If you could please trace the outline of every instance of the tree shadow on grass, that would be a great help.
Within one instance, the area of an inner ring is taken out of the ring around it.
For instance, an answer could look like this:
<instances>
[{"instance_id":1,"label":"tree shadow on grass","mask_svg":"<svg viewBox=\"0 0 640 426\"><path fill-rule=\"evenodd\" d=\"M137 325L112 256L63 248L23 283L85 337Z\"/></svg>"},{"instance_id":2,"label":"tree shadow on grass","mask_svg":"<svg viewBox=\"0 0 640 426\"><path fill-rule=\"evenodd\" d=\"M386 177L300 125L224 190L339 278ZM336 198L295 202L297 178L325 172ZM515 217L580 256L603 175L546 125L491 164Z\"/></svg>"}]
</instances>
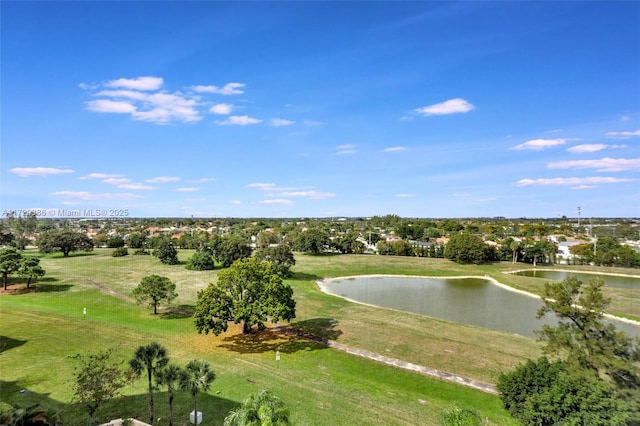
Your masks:
<instances>
[{"instance_id":1,"label":"tree shadow on grass","mask_svg":"<svg viewBox=\"0 0 640 426\"><path fill-rule=\"evenodd\" d=\"M344 333L336 328L338 321L331 318L315 318L292 323L292 328L300 331L305 336L319 341L325 343L330 340L335 340Z\"/></svg>"},{"instance_id":2,"label":"tree shadow on grass","mask_svg":"<svg viewBox=\"0 0 640 426\"><path fill-rule=\"evenodd\" d=\"M20 340L11 338L12 337L4 336L0 335L0 353L2 353L11 349L24 345L28 341L24 340Z\"/></svg>"},{"instance_id":3,"label":"tree shadow on grass","mask_svg":"<svg viewBox=\"0 0 640 426\"><path fill-rule=\"evenodd\" d=\"M291 276L286 279L305 281L316 281L322 279L320 276L303 272L293 272Z\"/></svg>"},{"instance_id":4,"label":"tree shadow on grass","mask_svg":"<svg viewBox=\"0 0 640 426\"><path fill-rule=\"evenodd\" d=\"M30 287L28 289L24 281L18 284L12 285L8 287L6 293L12 295L19 295L38 292L38 293L55 292L60 292L67 291L74 286L71 284L54 284L59 280L55 278L41 278L36 281L31 283Z\"/></svg>"},{"instance_id":5,"label":"tree shadow on grass","mask_svg":"<svg viewBox=\"0 0 640 426\"><path fill-rule=\"evenodd\" d=\"M107 422L112 420L133 418L145 422L149 422L148 404L149 400L147 392L139 394L120 396L105 402L99 407L96 413L96 419L100 422ZM212 384L212 393L198 392L198 409L203 415L202 423L209 425L222 425L225 418L231 410L240 406L239 402L220 397L217 393L215 380ZM174 412L173 425L190 425L189 416L194 407L191 393L174 390ZM160 391L156 390L154 394L154 425L167 425L169 413L167 390ZM65 405L63 416L64 424L86 424L87 416L87 411L84 405L77 402ZM126 387L122 390L126 393L130 388Z\"/></svg>"},{"instance_id":6,"label":"tree shadow on grass","mask_svg":"<svg viewBox=\"0 0 640 426\"><path fill-rule=\"evenodd\" d=\"M192 317L196 308L192 305L179 305L177 306L167 307L162 309L162 310L158 315L163 319L182 319Z\"/></svg>"},{"instance_id":7,"label":"tree shadow on grass","mask_svg":"<svg viewBox=\"0 0 640 426\"><path fill-rule=\"evenodd\" d=\"M308 337L298 333L290 327L284 326L280 326L249 334L239 334L228 336L223 338L223 343L218 346L236 352L244 354L271 352L279 351L283 353L292 353L300 351L305 351L325 349L325 345Z\"/></svg>"}]
</instances>

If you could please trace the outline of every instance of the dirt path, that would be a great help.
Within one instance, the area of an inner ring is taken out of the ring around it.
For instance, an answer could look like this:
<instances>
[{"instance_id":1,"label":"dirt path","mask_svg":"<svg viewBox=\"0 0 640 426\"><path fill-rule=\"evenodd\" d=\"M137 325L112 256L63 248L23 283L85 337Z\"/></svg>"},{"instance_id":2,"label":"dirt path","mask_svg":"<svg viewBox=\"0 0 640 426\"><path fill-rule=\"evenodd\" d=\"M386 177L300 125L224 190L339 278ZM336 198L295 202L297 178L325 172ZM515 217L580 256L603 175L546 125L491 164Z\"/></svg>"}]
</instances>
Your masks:
<instances>
[{"instance_id":1,"label":"dirt path","mask_svg":"<svg viewBox=\"0 0 640 426\"><path fill-rule=\"evenodd\" d=\"M476 389L487 393L498 394L496 387L488 383L460 376L447 372L407 362L365 350L351 347L335 341L322 339L305 332L289 326L275 326L273 330L306 338L313 341L344 352L400 368L416 372L422 374Z\"/></svg>"}]
</instances>

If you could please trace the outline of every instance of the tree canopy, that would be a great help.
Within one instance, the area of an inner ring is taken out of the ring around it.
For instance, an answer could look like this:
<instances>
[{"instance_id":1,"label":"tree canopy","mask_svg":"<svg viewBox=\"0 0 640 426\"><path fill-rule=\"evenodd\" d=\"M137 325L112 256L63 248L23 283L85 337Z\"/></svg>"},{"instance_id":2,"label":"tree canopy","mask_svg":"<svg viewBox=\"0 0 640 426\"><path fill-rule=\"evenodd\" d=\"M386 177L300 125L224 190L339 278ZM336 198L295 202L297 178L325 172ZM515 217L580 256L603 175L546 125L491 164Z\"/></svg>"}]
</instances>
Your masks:
<instances>
[{"instance_id":1,"label":"tree canopy","mask_svg":"<svg viewBox=\"0 0 640 426\"><path fill-rule=\"evenodd\" d=\"M248 257L252 255L252 248L248 245L248 241L240 235L231 234L220 237L216 237L211 240L210 247L214 257L217 261L221 263L223 267L228 267L236 261Z\"/></svg>"},{"instance_id":2,"label":"tree canopy","mask_svg":"<svg viewBox=\"0 0 640 426\"><path fill-rule=\"evenodd\" d=\"M161 262L165 264L174 265L179 263L178 257L178 253L174 243L170 238L165 237L160 239L157 243L156 247L153 252L153 255L157 257Z\"/></svg>"},{"instance_id":3,"label":"tree canopy","mask_svg":"<svg viewBox=\"0 0 640 426\"><path fill-rule=\"evenodd\" d=\"M273 266L273 270L282 277L286 278L291 276L290 268L296 263L293 252L291 250L287 245L281 244L276 246L261 248L256 250L255 257L260 260L271 262Z\"/></svg>"},{"instance_id":4,"label":"tree canopy","mask_svg":"<svg viewBox=\"0 0 640 426\"><path fill-rule=\"evenodd\" d=\"M472 234L460 233L451 237L445 248L445 257L456 262L464 264L481 264L495 259L495 250L484 242L482 238Z\"/></svg>"},{"instance_id":5,"label":"tree canopy","mask_svg":"<svg viewBox=\"0 0 640 426\"><path fill-rule=\"evenodd\" d=\"M176 285L167 277L161 276L153 274L142 279L140 283L133 291L133 295L139 303L146 301L149 301L149 305L152 306L154 310L154 314L157 314L157 308L159 303L164 300L170 303L178 295L175 293Z\"/></svg>"},{"instance_id":6,"label":"tree canopy","mask_svg":"<svg viewBox=\"0 0 640 426\"><path fill-rule=\"evenodd\" d=\"M60 230L52 230L41 233L39 237L37 238L36 243L41 253L47 253L62 252L64 257L68 257L71 252L80 251L92 251L94 246L92 240L84 233L66 229Z\"/></svg>"},{"instance_id":7,"label":"tree canopy","mask_svg":"<svg viewBox=\"0 0 640 426\"><path fill-rule=\"evenodd\" d=\"M295 302L292 288L282 282L282 278L275 272L271 263L253 257L239 260L233 263L231 267L219 273L217 282L209 284L207 288L198 292L194 316L196 327L199 333L206 333L211 332L217 335L227 330L229 320L237 324L243 323L243 333L249 333L255 324L259 330L264 330L266 321L276 322L282 319L289 320L295 317Z\"/></svg>"}]
</instances>

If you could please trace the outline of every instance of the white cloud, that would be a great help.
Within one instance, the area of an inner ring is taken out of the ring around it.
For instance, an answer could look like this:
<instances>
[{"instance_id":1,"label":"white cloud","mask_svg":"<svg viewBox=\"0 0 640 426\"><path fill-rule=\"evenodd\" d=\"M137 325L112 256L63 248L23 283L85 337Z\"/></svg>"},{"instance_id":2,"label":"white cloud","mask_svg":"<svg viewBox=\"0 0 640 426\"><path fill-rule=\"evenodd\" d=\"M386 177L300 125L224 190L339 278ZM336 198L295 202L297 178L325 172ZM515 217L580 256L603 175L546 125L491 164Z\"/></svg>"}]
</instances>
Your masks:
<instances>
[{"instance_id":1,"label":"white cloud","mask_svg":"<svg viewBox=\"0 0 640 426\"><path fill-rule=\"evenodd\" d=\"M344 144L346 145L341 145L334 147L336 156L337 155L345 155L357 153L356 146L357 145L348 144Z\"/></svg>"},{"instance_id":2,"label":"white cloud","mask_svg":"<svg viewBox=\"0 0 640 426\"><path fill-rule=\"evenodd\" d=\"M413 110L418 114L427 116L436 115L444 115L458 113L465 113L474 109L476 107L464 99L460 98L454 98L456 99L451 99L444 102L423 107Z\"/></svg>"},{"instance_id":3,"label":"white cloud","mask_svg":"<svg viewBox=\"0 0 640 426\"><path fill-rule=\"evenodd\" d=\"M223 125L239 125L243 126L248 125L257 124L262 122L262 120L250 117L245 115L246 116L230 116L227 120L221 121L216 121L216 124Z\"/></svg>"},{"instance_id":4,"label":"white cloud","mask_svg":"<svg viewBox=\"0 0 640 426\"><path fill-rule=\"evenodd\" d=\"M73 173L76 171L69 169L60 169L58 168L40 167L22 168L11 168L10 172L22 177L40 176L43 177L51 175L57 175L64 174Z\"/></svg>"},{"instance_id":5,"label":"white cloud","mask_svg":"<svg viewBox=\"0 0 640 426\"><path fill-rule=\"evenodd\" d=\"M293 124L296 122L290 120L279 118L272 118L271 121L271 126L275 127L288 126Z\"/></svg>"},{"instance_id":6,"label":"white cloud","mask_svg":"<svg viewBox=\"0 0 640 426\"><path fill-rule=\"evenodd\" d=\"M404 193L394 195L398 198L414 198L416 194Z\"/></svg>"},{"instance_id":7,"label":"white cloud","mask_svg":"<svg viewBox=\"0 0 640 426\"><path fill-rule=\"evenodd\" d=\"M606 158L602 159L594 160L580 160L555 162L548 164L548 168L553 169L596 169L603 172L613 172L640 169L640 158L632 159L619 158L621 159Z\"/></svg>"},{"instance_id":8,"label":"white cloud","mask_svg":"<svg viewBox=\"0 0 640 426\"><path fill-rule=\"evenodd\" d=\"M97 99L99 100L86 101L86 109L91 111L105 113L132 113L136 112L137 107L128 102L124 101L117 101L106 99Z\"/></svg>"},{"instance_id":9,"label":"white cloud","mask_svg":"<svg viewBox=\"0 0 640 426\"><path fill-rule=\"evenodd\" d=\"M325 198L334 197L336 194L328 192L318 192L313 190L311 191L284 191L281 195L288 197L301 197L315 199L323 199Z\"/></svg>"},{"instance_id":10,"label":"white cloud","mask_svg":"<svg viewBox=\"0 0 640 426\"><path fill-rule=\"evenodd\" d=\"M621 183L634 181L634 179L626 178L602 177L586 177L582 178L574 177L568 178L561 178L521 179L514 184L517 186L560 186L571 185L575 186L604 184L613 183Z\"/></svg>"},{"instance_id":11,"label":"white cloud","mask_svg":"<svg viewBox=\"0 0 640 426\"><path fill-rule=\"evenodd\" d=\"M231 113L234 107L233 105L224 103L220 103L215 105L214 105L208 110L211 112L215 114L223 115L227 115Z\"/></svg>"},{"instance_id":12,"label":"white cloud","mask_svg":"<svg viewBox=\"0 0 640 426\"><path fill-rule=\"evenodd\" d=\"M236 205L238 205L242 204L242 202L238 200L233 200L229 203Z\"/></svg>"},{"instance_id":13,"label":"white cloud","mask_svg":"<svg viewBox=\"0 0 640 426\"><path fill-rule=\"evenodd\" d=\"M177 188L172 191L179 192L194 192L199 190L199 188L195 187L184 187L180 188Z\"/></svg>"},{"instance_id":14,"label":"white cloud","mask_svg":"<svg viewBox=\"0 0 640 426\"><path fill-rule=\"evenodd\" d=\"M163 84L163 79L159 77L144 76L146 77L140 77L133 79L119 78L121 79L112 80L106 83L105 86L110 87L123 87L128 89L141 90L156 90L160 88Z\"/></svg>"},{"instance_id":15,"label":"white cloud","mask_svg":"<svg viewBox=\"0 0 640 426\"><path fill-rule=\"evenodd\" d=\"M324 123L320 121L312 120L305 119L304 121L303 119L303 124L310 127L315 127L323 125Z\"/></svg>"},{"instance_id":16,"label":"white cloud","mask_svg":"<svg viewBox=\"0 0 640 426\"><path fill-rule=\"evenodd\" d=\"M604 135L612 138L620 138L624 139L629 138L636 136L640 136L640 129L635 131L634 131L608 132Z\"/></svg>"},{"instance_id":17,"label":"white cloud","mask_svg":"<svg viewBox=\"0 0 640 426\"><path fill-rule=\"evenodd\" d=\"M284 199L266 199L268 200L263 200L258 202L259 204L274 205L291 205L294 203L290 200Z\"/></svg>"},{"instance_id":18,"label":"white cloud","mask_svg":"<svg viewBox=\"0 0 640 426\"><path fill-rule=\"evenodd\" d=\"M276 184L272 183L254 183L247 185L247 187L254 188L258 188L264 190L272 190L276 188Z\"/></svg>"},{"instance_id":19,"label":"white cloud","mask_svg":"<svg viewBox=\"0 0 640 426\"><path fill-rule=\"evenodd\" d=\"M125 193L91 193L84 191L60 191L58 192L54 192L53 195L57 195L72 199L80 200L85 201L108 200L130 200L139 199L143 197L137 194Z\"/></svg>"},{"instance_id":20,"label":"white cloud","mask_svg":"<svg viewBox=\"0 0 640 426\"><path fill-rule=\"evenodd\" d=\"M116 174L96 173L91 173L87 175L79 178L80 179L103 179L120 178L124 176L125 175L120 174Z\"/></svg>"},{"instance_id":21,"label":"white cloud","mask_svg":"<svg viewBox=\"0 0 640 426\"><path fill-rule=\"evenodd\" d=\"M103 184L104 183L115 185L120 185L129 183L131 180L127 178L121 177L113 177L111 178L107 178L102 180Z\"/></svg>"},{"instance_id":22,"label":"white cloud","mask_svg":"<svg viewBox=\"0 0 640 426\"><path fill-rule=\"evenodd\" d=\"M570 140L576 140L574 139L559 138L555 139L536 139L528 141L518 145L509 149L516 150L542 150L547 148L564 144Z\"/></svg>"},{"instance_id":23,"label":"white cloud","mask_svg":"<svg viewBox=\"0 0 640 426\"><path fill-rule=\"evenodd\" d=\"M207 93L227 95L232 95L241 94L245 91L239 90L245 86L245 83L231 82L223 86L224 87L219 87L211 85L206 86L204 85L199 85L191 86L192 90L199 93Z\"/></svg>"},{"instance_id":24,"label":"white cloud","mask_svg":"<svg viewBox=\"0 0 640 426\"><path fill-rule=\"evenodd\" d=\"M216 178L202 178L189 182L198 183L204 183L213 182L217 180Z\"/></svg>"},{"instance_id":25,"label":"white cloud","mask_svg":"<svg viewBox=\"0 0 640 426\"><path fill-rule=\"evenodd\" d=\"M394 147L385 148L383 151L384 152L395 152L404 151L408 148L401 146L398 146Z\"/></svg>"},{"instance_id":26,"label":"white cloud","mask_svg":"<svg viewBox=\"0 0 640 426\"><path fill-rule=\"evenodd\" d=\"M152 183L164 183L178 181L181 179L178 177L159 176L149 179L145 180L145 182Z\"/></svg>"},{"instance_id":27,"label":"white cloud","mask_svg":"<svg viewBox=\"0 0 640 426\"><path fill-rule=\"evenodd\" d=\"M583 144L581 145L577 145L569 148L568 147L566 151L573 153L588 153L600 151L605 149L609 147L618 147L616 146L612 146L604 144Z\"/></svg>"},{"instance_id":28,"label":"white cloud","mask_svg":"<svg viewBox=\"0 0 640 426\"><path fill-rule=\"evenodd\" d=\"M147 185L141 184L132 184L124 183L126 184L122 184L118 185L118 188L136 190L151 190L156 189L155 187Z\"/></svg>"},{"instance_id":29,"label":"white cloud","mask_svg":"<svg viewBox=\"0 0 640 426\"><path fill-rule=\"evenodd\" d=\"M105 84L108 87L123 87L123 89L98 91L94 95L101 98L85 102L87 110L103 113L119 113L130 114L134 120L147 121L159 124L166 124L173 121L194 122L202 119L198 110L198 98L188 98L180 92L170 93L154 91L162 86L162 79L154 77L143 77L136 79L122 79L114 80Z\"/></svg>"}]
</instances>

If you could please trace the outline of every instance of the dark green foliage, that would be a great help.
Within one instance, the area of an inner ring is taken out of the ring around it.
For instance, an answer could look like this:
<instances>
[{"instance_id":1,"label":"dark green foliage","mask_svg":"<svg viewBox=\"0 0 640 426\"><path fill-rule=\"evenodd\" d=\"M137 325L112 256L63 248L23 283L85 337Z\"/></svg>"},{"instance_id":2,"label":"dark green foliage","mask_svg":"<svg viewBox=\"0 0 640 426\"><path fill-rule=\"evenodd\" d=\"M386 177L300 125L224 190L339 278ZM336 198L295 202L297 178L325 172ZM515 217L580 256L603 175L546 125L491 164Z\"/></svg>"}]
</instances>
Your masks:
<instances>
[{"instance_id":1,"label":"dark green foliage","mask_svg":"<svg viewBox=\"0 0 640 426\"><path fill-rule=\"evenodd\" d=\"M134 233L129 235L127 239L127 244L129 248L136 249L141 249L145 247L146 240L146 236L142 234L138 233Z\"/></svg>"},{"instance_id":2,"label":"dark green foliage","mask_svg":"<svg viewBox=\"0 0 640 426\"><path fill-rule=\"evenodd\" d=\"M80 366L75 369L74 394L74 399L86 406L89 414L90 422L95 422L94 416L98 408L105 402L119 395L123 387L130 382L130 378L126 371L121 367L122 363L113 359L113 350L107 350L95 354L91 354L87 356L78 355L74 356L80 360Z\"/></svg>"},{"instance_id":3,"label":"dark green foliage","mask_svg":"<svg viewBox=\"0 0 640 426\"><path fill-rule=\"evenodd\" d=\"M94 246L92 241L86 234L66 229L54 230L44 232L37 238L36 243L41 253L47 253L62 252L64 257L68 257L70 252L79 251L92 251Z\"/></svg>"},{"instance_id":4,"label":"dark green foliage","mask_svg":"<svg viewBox=\"0 0 640 426\"><path fill-rule=\"evenodd\" d=\"M112 252L112 256L115 257L121 257L129 255L128 250L126 247L118 247Z\"/></svg>"},{"instance_id":5,"label":"dark green foliage","mask_svg":"<svg viewBox=\"0 0 640 426\"><path fill-rule=\"evenodd\" d=\"M147 250L143 248L139 248L141 249L136 249L133 254L136 255L151 255L151 253Z\"/></svg>"},{"instance_id":6,"label":"dark green foliage","mask_svg":"<svg viewBox=\"0 0 640 426\"><path fill-rule=\"evenodd\" d=\"M167 387L167 392L169 407L169 418L168 420L169 426L173 426L174 410L174 391L178 386L180 378L184 374L182 368L175 364L171 363L161 368L155 369L155 376L158 385Z\"/></svg>"},{"instance_id":7,"label":"dark green foliage","mask_svg":"<svg viewBox=\"0 0 640 426\"><path fill-rule=\"evenodd\" d=\"M497 385L503 404L512 416L526 425L571 425L610 426L631 424L631 407L623 400L617 397L610 385L593 377L573 375L568 371L564 362L560 361L550 362L545 356L535 361L529 360L511 373L500 375Z\"/></svg>"},{"instance_id":8,"label":"dark green foliage","mask_svg":"<svg viewBox=\"0 0 640 426\"><path fill-rule=\"evenodd\" d=\"M333 247L338 251L343 254L363 254L366 248L364 243L358 240L359 236L360 235L353 232L349 232L339 237L335 238L332 242Z\"/></svg>"},{"instance_id":9,"label":"dark green foliage","mask_svg":"<svg viewBox=\"0 0 640 426\"><path fill-rule=\"evenodd\" d=\"M244 426L263 425L282 426L289 425L289 410L284 403L267 389L262 389L249 397L243 402L242 406L231 411L224 420L224 426Z\"/></svg>"},{"instance_id":10,"label":"dark green foliage","mask_svg":"<svg viewBox=\"0 0 640 426\"><path fill-rule=\"evenodd\" d=\"M329 236L325 231L319 228L310 228L300 233L295 240L293 244L295 250L315 255L321 254L326 250L330 243Z\"/></svg>"},{"instance_id":11,"label":"dark green foliage","mask_svg":"<svg viewBox=\"0 0 640 426\"><path fill-rule=\"evenodd\" d=\"M120 236L112 236L107 239L106 244L107 248L115 248L124 247L125 243L124 239Z\"/></svg>"},{"instance_id":12,"label":"dark green foliage","mask_svg":"<svg viewBox=\"0 0 640 426\"><path fill-rule=\"evenodd\" d=\"M21 275L27 278L27 288L30 288L30 284L38 278L45 275L45 271L39 264L41 259L31 256L26 256L22 258L18 272Z\"/></svg>"},{"instance_id":13,"label":"dark green foliage","mask_svg":"<svg viewBox=\"0 0 640 426\"><path fill-rule=\"evenodd\" d=\"M211 384L216 377L209 363L198 360L191 360L179 374L179 386L181 390L189 392L194 397L194 411L196 415L198 411L197 398L200 391L206 392L210 390ZM197 426L197 415L195 417L195 426Z\"/></svg>"},{"instance_id":14,"label":"dark green foliage","mask_svg":"<svg viewBox=\"0 0 640 426\"><path fill-rule=\"evenodd\" d=\"M479 264L494 260L496 257L495 249L484 242L482 238L472 234L460 233L451 237L445 248L445 257L456 262L464 264Z\"/></svg>"},{"instance_id":15,"label":"dark green foliage","mask_svg":"<svg viewBox=\"0 0 640 426\"><path fill-rule=\"evenodd\" d=\"M20 269L22 260L22 255L14 247L10 247L0 249L0 273L2 274L3 286L4 290L8 289L7 288L8 280L8 276L16 272Z\"/></svg>"},{"instance_id":16,"label":"dark green foliage","mask_svg":"<svg viewBox=\"0 0 640 426\"><path fill-rule=\"evenodd\" d=\"M282 319L289 320L295 317L295 302L292 288L282 282L281 277L274 271L271 263L253 257L238 260L229 268L219 273L217 282L209 284L206 289L199 291L194 314L195 325L199 333L206 333L211 332L217 335L227 330L228 322L232 321L237 324L243 323L243 333L250 333L253 326L257 325L259 330L264 330L266 321L276 322Z\"/></svg>"},{"instance_id":17,"label":"dark green foliage","mask_svg":"<svg viewBox=\"0 0 640 426\"><path fill-rule=\"evenodd\" d=\"M376 247L380 255L408 256L412 256L415 254L413 245L412 245L407 241L401 240L389 242L385 241L379 241Z\"/></svg>"},{"instance_id":18,"label":"dark green foliage","mask_svg":"<svg viewBox=\"0 0 640 426\"><path fill-rule=\"evenodd\" d=\"M186 269L199 271L206 270L214 270L214 260L212 256L209 252L205 251L197 251L189 258L186 265Z\"/></svg>"},{"instance_id":19,"label":"dark green foliage","mask_svg":"<svg viewBox=\"0 0 640 426\"><path fill-rule=\"evenodd\" d=\"M174 265L179 263L178 257L178 253L174 243L170 238L163 238L157 242L157 245L152 254L157 257L161 262L165 264Z\"/></svg>"},{"instance_id":20,"label":"dark green foliage","mask_svg":"<svg viewBox=\"0 0 640 426\"><path fill-rule=\"evenodd\" d=\"M232 234L213 238L210 243L210 248L215 259L222 264L223 267L228 267L236 261L248 257L252 255L252 248L248 245L248 241L239 235Z\"/></svg>"},{"instance_id":21,"label":"dark green foliage","mask_svg":"<svg viewBox=\"0 0 640 426\"><path fill-rule=\"evenodd\" d=\"M618 332L613 324L604 324L603 317L610 300L604 297L601 289L604 284L601 278L591 278L586 286L576 276L570 276L563 281L546 283L543 295L543 304L538 313L538 318L550 312L558 317L558 325L554 326L544 325L538 333L541 340L545 342L544 351L549 354L561 354L573 368L592 371L595 376L608 375L625 387L636 387L640 382L637 368L632 364L640 359L640 350L638 343L628 337L622 332Z\"/></svg>"},{"instance_id":22,"label":"dark green foliage","mask_svg":"<svg viewBox=\"0 0 640 426\"><path fill-rule=\"evenodd\" d=\"M149 300L149 306L153 306L154 314L157 314L157 306L161 301L165 300L169 303L178 295L175 293L176 285L169 278L153 274L143 278L138 286L133 291L133 295L139 303Z\"/></svg>"},{"instance_id":23,"label":"dark green foliage","mask_svg":"<svg viewBox=\"0 0 640 426\"><path fill-rule=\"evenodd\" d=\"M38 404L31 405L24 408L18 407L14 407L8 404L0 402L0 424L10 426L51 426L62 425L60 414L55 410L45 408Z\"/></svg>"},{"instance_id":24,"label":"dark green foliage","mask_svg":"<svg viewBox=\"0 0 640 426\"><path fill-rule=\"evenodd\" d=\"M272 263L274 272L284 278L290 277L291 273L290 269L295 263L294 254L288 246L281 244L281 245L263 248L256 250L255 256L257 259L267 261Z\"/></svg>"},{"instance_id":25,"label":"dark green foliage","mask_svg":"<svg viewBox=\"0 0 640 426\"><path fill-rule=\"evenodd\" d=\"M129 365L134 373L139 377L145 370L147 373L148 386L150 423L153 424L154 416L154 405L152 379L155 373L167 365L169 361L165 347L156 342L153 342L145 346L141 346L137 349L133 358L129 361Z\"/></svg>"}]
</instances>

